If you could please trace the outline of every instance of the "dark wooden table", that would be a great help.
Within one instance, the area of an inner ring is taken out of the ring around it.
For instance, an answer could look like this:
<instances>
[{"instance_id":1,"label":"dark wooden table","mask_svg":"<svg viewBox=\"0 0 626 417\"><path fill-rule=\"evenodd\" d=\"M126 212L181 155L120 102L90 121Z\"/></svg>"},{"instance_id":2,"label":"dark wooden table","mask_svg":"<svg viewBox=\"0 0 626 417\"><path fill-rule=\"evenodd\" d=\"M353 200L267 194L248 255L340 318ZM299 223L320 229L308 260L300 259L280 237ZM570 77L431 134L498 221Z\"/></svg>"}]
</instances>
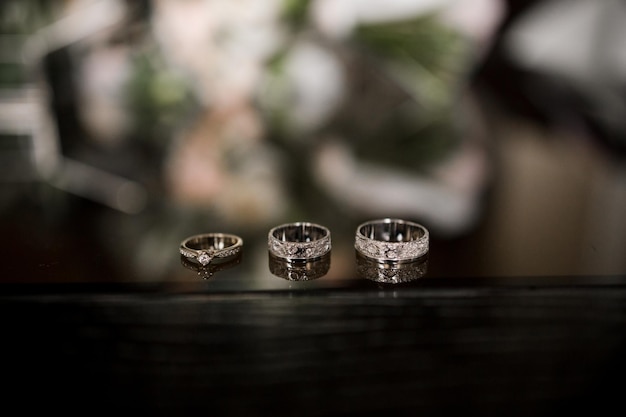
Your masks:
<instances>
[{"instance_id":1,"label":"dark wooden table","mask_svg":"<svg viewBox=\"0 0 626 417\"><path fill-rule=\"evenodd\" d=\"M540 286L528 280L505 281L426 279L408 287L359 287L297 291L247 291L209 292L190 289L132 285L7 285L0 299L0 320L2 335L3 404L19 407L20 413L47 411L82 415L139 412L143 415L179 415L183 414L300 416L347 415L563 415L576 412L600 415L623 413L626 342L626 286L618 276L609 283L558 285L559 279L543 280Z\"/></svg>"}]
</instances>

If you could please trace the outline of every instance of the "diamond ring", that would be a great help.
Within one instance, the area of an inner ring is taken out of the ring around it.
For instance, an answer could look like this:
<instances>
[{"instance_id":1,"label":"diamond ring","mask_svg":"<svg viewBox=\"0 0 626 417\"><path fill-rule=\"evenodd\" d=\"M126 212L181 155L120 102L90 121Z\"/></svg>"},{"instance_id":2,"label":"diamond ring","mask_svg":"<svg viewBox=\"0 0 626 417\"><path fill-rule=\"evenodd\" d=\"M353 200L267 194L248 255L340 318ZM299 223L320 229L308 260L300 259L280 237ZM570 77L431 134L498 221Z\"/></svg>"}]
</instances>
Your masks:
<instances>
[{"instance_id":1,"label":"diamond ring","mask_svg":"<svg viewBox=\"0 0 626 417\"><path fill-rule=\"evenodd\" d=\"M230 234L218 233L207 233L191 236L181 242L179 251L181 255L204 266L210 264L214 259L218 262L223 262L241 253L243 244L243 240L238 236Z\"/></svg>"},{"instance_id":2,"label":"diamond ring","mask_svg":"<svg viewBox=\"0 0 626 417\"><path fill-rule=\"evenodd\" d=\"M412 262L429 252L429 231L423 226L413 222L397 219L386 218L366 222L358 226L355 235L355 248L357 252L366 257L381 262Z\"/></svg>"},{"instance_id":3,"label":"diamond ring","mask_svg":"<svg viewBox=\"0 0 626 417\"><path fill-rule=\"evenodd\" d=\"M279 258L290 260L312 260L323 256L331 250L331 235L329 229L321 225L305 222L298 222L285 224L272 228L268 234L268 249L270 253Z\"/></svg>"}]
</instances>

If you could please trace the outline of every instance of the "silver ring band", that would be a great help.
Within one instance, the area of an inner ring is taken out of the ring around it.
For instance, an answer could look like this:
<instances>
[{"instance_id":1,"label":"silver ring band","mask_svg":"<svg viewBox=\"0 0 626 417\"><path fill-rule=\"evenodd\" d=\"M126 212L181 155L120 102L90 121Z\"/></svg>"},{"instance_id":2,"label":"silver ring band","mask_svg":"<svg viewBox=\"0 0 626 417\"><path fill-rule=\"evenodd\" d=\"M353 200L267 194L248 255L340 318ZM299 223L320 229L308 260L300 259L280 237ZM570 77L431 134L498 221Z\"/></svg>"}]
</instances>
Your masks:
<instances>
[{"instance_id":1,"label":"silver ring band","mask_svg":"<svg viewBox=\"0 0 626 417\"><path fill-rule=\"evenodd\" d=\"M357 227L355 237L355 248L357 252L366 257L381 262L410 262L420 258L429 251L429 232L425 227L417 223L398 219L387 218L374 220L363 223Z\"/></svg>"},{"instance_id":2,"label":"silver ring band","mask_svg":"<svg viewBox=\"0 0 626 417\"><path fill-rule=\"evenodd\" d=\"M214 260L224 261L241 253L243 244L243 240L238 236L230 234L218 233L206 233L196 235L189 237L181 242L179 250L181 255L202 265L206 266Z\"/></svg>"},{"instance_id":3,"label":"silver ring band","mask_svg":"<svg viewBox=\"0 0 626 417\"><path fill-rule=\"evenodd\" d=\"M290 260L310 260L321 257L331 250L331 235L329 229L323 226L317 224L305 222L297 222L285 224L272 228L268 234L268 249L270 253L279 258Z\"/></svg>"}]
</instances>

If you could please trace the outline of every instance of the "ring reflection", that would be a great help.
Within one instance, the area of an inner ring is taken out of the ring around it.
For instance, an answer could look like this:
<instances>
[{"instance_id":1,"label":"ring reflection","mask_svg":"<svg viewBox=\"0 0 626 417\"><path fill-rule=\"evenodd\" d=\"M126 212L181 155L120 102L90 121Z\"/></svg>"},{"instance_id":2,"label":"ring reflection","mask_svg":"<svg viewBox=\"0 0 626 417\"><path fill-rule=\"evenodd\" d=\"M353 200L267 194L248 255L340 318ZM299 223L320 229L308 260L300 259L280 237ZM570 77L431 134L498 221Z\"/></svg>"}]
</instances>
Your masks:
<instances>
[{"instance_id":1,"label":"ring reflection","mask_svg":"<svg viewBox=\"0 0 626 417\"><path fill-rule=\"evenodd\" d=\"M182 255L180 257L180 261L182 266L197 273L197 275L203 279L210 279L217 273L224 270L229 269L238 265L241 261L242 255L240 251L234 258L224 262L212 262L206 265L206 266L192 261L186 257Z\"/></svg>"},{"instance_id":2,"label":"ring reflection","mask_svg":"<svg viewBox=\"0 0 626 417\"><path fill-rule=\"evenodd\" d=\"M426 275L428 267L428 256L426 255L412 262L385 262L375 261L356 252L356 260L357 272L361 277L375 282L382 283L397 284L410 282L419 279Z\"/></svg>"},{"instance_id":3,"label":"ring reflection","mask_svg":"<svg viewBox=\"0 0 626 417\"><path fill-rule=\"evenodd\" d=\"M274 256L272 253L268 253L269 259L269 269L272 274L278 277L291 281L305 281L317 279L327 274L330 268L330 251L322 256L313 260L287 260Z\"/></svg>"}]
</instances>

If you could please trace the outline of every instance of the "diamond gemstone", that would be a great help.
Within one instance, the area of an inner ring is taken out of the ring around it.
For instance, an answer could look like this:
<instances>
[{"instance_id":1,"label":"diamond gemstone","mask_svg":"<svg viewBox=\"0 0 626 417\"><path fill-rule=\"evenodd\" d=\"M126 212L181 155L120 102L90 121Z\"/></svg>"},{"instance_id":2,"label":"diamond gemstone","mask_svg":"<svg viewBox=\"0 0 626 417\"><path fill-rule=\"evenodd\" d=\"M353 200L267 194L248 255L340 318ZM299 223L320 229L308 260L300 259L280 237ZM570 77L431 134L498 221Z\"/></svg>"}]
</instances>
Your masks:
<instances>
[{"instance_id":1,"label":"diamond gemstone","mask_svg":"<svg viewBox=\"0 0 626 417\"><path fill-rule=\"evenodd\" d=\"M199 263L200 263L204 266L208 265L211 262L212 258L207 252L201 252L198 256L197 258Z\"/></svg>"}]
</instances>

